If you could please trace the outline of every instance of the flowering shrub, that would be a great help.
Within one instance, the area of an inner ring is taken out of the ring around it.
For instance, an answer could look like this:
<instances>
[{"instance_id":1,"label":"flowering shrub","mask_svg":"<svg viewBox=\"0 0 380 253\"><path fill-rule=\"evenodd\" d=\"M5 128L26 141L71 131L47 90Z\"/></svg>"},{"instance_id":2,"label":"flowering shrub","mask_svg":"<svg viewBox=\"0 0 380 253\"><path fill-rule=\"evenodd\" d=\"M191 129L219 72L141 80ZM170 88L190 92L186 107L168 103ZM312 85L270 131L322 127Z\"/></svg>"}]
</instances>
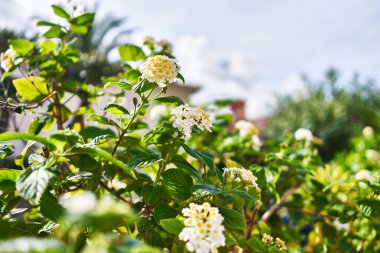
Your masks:
<instances>
[{"instance_id":1,"label":"flowering shrub","mask_svg":"<svg viewBox=\"0 0 380 253\"><path fill-rule=\"evenodd\" d=\"M73 13L53 4L54 13L64 21L58 24L40 20L37 25L49 27L40 41L10 40L11 51L2 56L3 80L16 71L24 76L13 81L19 100L3 102L3 107L16 113L32 114L36 116L25 133L11 132L0 134L0 159L16 154L14 161L20 170L0 169L0 252L243 252L282 252L293 250L348 252L355 250L374 252L379 251L379 157L375 135L367 129L352 154L346 154L330 164L322 163L314 146L320 142L310 131L304 129L275 140L261 140L257 129L251 122L241 121L234 123L233 116L224 110L231 101L218 101L201 109L192 107L177 97L164 94L173 81L184 80L172 53L172 45L166 41L157 42L151 37L144 38L144 47L128 44L118 47L125 71L118 76L106 79L103 88L78 80L69 82L63 77L70 65L80 60L80 52L69 43L78 35L89 32L95 13ZM98 111L90 107L68 108L67 101L79 94L85 94L91 103L98 103L104 96L109 102ZM25 145L21 151L15 151L12 140L23 140ZM155 126L150 128L146 115L151 115ZM86 120L78 120L78 115L84 116ZM125 103L126 94L131 98Z\"/></svg>"}]
</instances>

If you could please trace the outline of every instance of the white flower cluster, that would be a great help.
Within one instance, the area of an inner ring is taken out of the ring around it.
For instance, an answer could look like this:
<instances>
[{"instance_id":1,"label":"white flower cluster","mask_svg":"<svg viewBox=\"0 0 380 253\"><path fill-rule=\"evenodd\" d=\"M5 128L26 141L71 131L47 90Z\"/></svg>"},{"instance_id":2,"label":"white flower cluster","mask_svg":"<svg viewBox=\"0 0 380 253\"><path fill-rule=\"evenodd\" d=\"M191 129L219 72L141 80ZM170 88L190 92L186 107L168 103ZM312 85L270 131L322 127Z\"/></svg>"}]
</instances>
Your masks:
<instances>
[{"instance_id":1,"label":"white flower cluster","mask_svg":"<svg viewBox=\"0 0 380 253\"><path fill-rule=\"evenodd\" d=\"M260 150L262 143L258 135L259 134L259 130L256 128L254 124L248 121L242 120L239 121L235 123L235 128L238 129L240 138L241 137L250 137L253 145L253 149L256 150Z\"/></svg>"},{"instance_id":2,"label":"white flower cluster","mask_svg":"<svg viewBox=\"0 0 380 253\"><path fill-rule=\"evenodd\" d=\"M14 63L13 61L17 54L14 50L10 48L3 53L1 53L0 58L0 65L3 70L7 71L11 68L13 67Z\"/></svg>"},{"instance_id":3,"label":"white flower cluster","mask_svg":"<svg viewBox=\"0 0 380 253\"><path fill-rule=\"evenodd\" d=\"M303 140L307 142L311 142L312 141L314 137L311 131L308 129L303 128L299 128L294 134L295 139L298 140Z\"/></svg>"},{"instance_id":4,"label":"white flower cluster","mask_svg":"<svg viewBox=\"0 0 380 253\"><path fill-rule=\"evenodd\" d=\"M161 85L161 86L165 86L170 83L175 82L178 74L179 68L175 61L166 56L162 55L158 55L156 56L147 58L147 61L140 66L140 70L142 74L142 78L147 80L150 82L155 82Z\"/></svg>"},{"instance_id":5,"label":"white flower cluster","mask_svg":"<svg viewBox=\"0 0 380 253\"><path fill-rule=\"evenodd\" d=\"M231 167L229 168L224 168L223 176L230 178L232 178L237 181L240 182L242 182L247 185L250 186L257 188L258 188L258 184L256 183L257 177L254 176L252 172L243 168Z\"/></svg>"},{"instance_id":6,"label":"white flower cluster","mask_svg":"<svg viewBox=\"0 0 380 253\"><path fill-rule=\"evenodd\" d=\"M363 128L362 132L363 136L367 139L371 139L374 135L374 131L372 127L368 126L367 126Z\"/></svg>"},{"instance_id":7,"label":"white flower cluster","mask_svg":"<svg viewBox=\"0 0 380 253\"><path fill-rule=\"evenodd\" d=\"M174 127L182 131L187 138L191 135L191 128L194 126L198 127L202 131L206 130L211 132L212 123L209 120L209 115L204 111L198 108L191 107L187 104L176 107L171 110L171 116L170 120Z\"/></svg>"},{"instance_id":8,"label":"white flower cluster","mask_svg":"<svg viewBox=\"0 0 380 253\"><path fill-rule=\"evenodd\" d=\"M179 239L186 242L187 249L191 252L202 253L217 252L217 248L225 245L225 236L223 235L224 227L222 224L224 218L219 212L217 208L211 206L209 203L206 202L201 205L190 203L189 208L185 208L181 211L186 218L184 222L185 227L179 235Z\"/></svg>"},{"instance_id":9,"label":"white flower cluster","mask_svg":"<svg viewBox=\"0 0 380 253\"><path fill-rule=\"evenodd\" d=\"M273 245L277 247L278 249L286 251L285 250L287 249L284 241L277 237L274 242L272 236L265 233L264 234L262 238L262 242L263 242L268 245Z\"/></svg>"}]
</instances>

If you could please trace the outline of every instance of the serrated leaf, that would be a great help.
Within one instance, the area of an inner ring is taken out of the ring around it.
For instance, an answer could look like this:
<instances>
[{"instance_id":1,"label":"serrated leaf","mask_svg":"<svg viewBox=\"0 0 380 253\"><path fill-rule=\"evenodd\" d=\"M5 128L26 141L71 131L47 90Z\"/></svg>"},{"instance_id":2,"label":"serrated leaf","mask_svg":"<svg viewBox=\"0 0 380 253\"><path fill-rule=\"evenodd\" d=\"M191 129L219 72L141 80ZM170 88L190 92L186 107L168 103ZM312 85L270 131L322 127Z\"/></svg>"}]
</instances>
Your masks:
<instances>
[{"instance_id":1,"label":"serrated leaf","mask_svg":"<svg viewBox=\"0 0 380 253\"><path fill-rule=\"evenodd\" d=\"M202 181L202 177L199 173L190 163L186 161L186 159L179 155L174 155L170 162L171 163L173 163L178 169L182 170L191 175L195 176L198 180Z\"/></svg>"},{"instance_id":2,"label":"serrated leaf","mask_svg":"<svg viewBox=\"0 0 380 253\"><path fill-rule=\"evenodd\" d=\"M149 184L145 185L142 188L141 194L145 203L149 204L153 204L159 200L163 195L164 191L163 187L158 185L154 186Z\"/></svg>"},{"instance_id":3,"label":"serrated leaf","mask_svg":"<svg viewBox=\"0 0 380 253\"><path fill-rule=\"evenodd\" d=\"M193 182L191 177L183 172L179 170L175 169L171 169L162 173L162 177L165 185L166 186L168 191L175 199L184 200L188 199L191 195L191 187L193 186Z\"/></svg>"},{"instance_id":4,"label":"serrated leaf","mask_svg":"<svg viewBox=\"0 0 380 253\"><path fill-rule=\"evenodd\" d=\"M162 124L157 127L142 138L142 142L148 145L151 144L166 144L172 142L174 134L175 134L177 130L175 128L168 124Z\"/></svg>"},{"instance_id":5,"label":"serrated leaf","mask_svg":"<svg viewBox=\"0 0 380 253\"><path fill-rule=\"evenodd\" d=\"M140 153L137 155L133 157L128 161L127 166L133 169L142 168L149 166L158 162L162 160L161 156L159 154L151 153L147 153L143 152L145 153Z\"/></svg>"},{"instance_id":6,"label":"serrated leaf","mask_svg":"<svg viewBox=\"0 0 380 253\"><path fill-rule=\"evenodd\" d=\"M135 45L129 44L121 46L118 48L121 59L124 61L137 61L142 60L146 58L146 56L143 50L139 47Z\"/></svg>"},{"instance_id":7,"label":"serrated leaf","mask_svg":"<svg viewBox=\"0 0 380 253\"><path fill-rule=\"evenodd\" d=\"M173 218L169 219L164 219L160 220L160 226L166 231L172 234L177 235L182 231L185 226L184 225L180 220Z\"/></svg>"},{"instance_id":8,"label":"serrated leaf","mask_svg":"<svg viewBox=\"0 0 380 253\"><path fill-rule=\"evenodd\" d=\"M66 180L71 181L76 181L76 180L80 181L85 180L89 180L93 178L93 174L90 172L84 171L80 171L78 172L72 173L67 176L66 179Z\"/></svg>"},{"instance_id":9,"label":"serrated leaf","mask_svg":"<svg viewBox=\"0 0 380 253\"><path fill-rule=\"evenodd\" d=\"M16 183L16 188L19 193L21 197L32 202L32 203L37 204L40 200L48 185L49 181L52 176L52 174L44 168L35 170L29 168L21 174L18 179Z\"/></svg>"},{"instance_id":10,"label":"serrated leaf","mask_svg":"<svg viewBox=\"0 0 380 253\"><path fill-rule=\"evenodd\" d=\"M167 96L163 97L160 97L155 99L154 101L155 101L165 104L174 105L179 106L184 104L184 103L179 97L173 96Z\"/></svg>"},{"instance_id":11,"label":"serrated leaf","mask_svg":"<svg viewBox=\"0 0 380 253\"><path fill-rule=\"evenodd\" d=\"M193 187L192 185L191 191L195 196L200 197L208 196L213 195L218 195L223 193L222 189L212 185L194 185Z\"/></svg>"},{"instance_id":12,"label":"serrated leaf","mask_svg":"<svg viewBox=\"0 0 380 253\"><path fill-rule=\"evenodd\" d=\"M170 207L167 203L160 203L156 205L154 211L154 217L157 223L159 224L159 221L163 219L175 218L177 216L177 212L174 208Z\"/></svg>"},{"instance_id":13,"label":"serrated leaf","mask_svg":"<svg viewBox=\"0 0 380 253\"><path fill-rule=\"evenodd\" d=\"M123 106L116 104L110 103L101 108L101 111L106 111L114 115L121 115L130 114L127 109L126 110Z\"/></svg>"},{"instance_id":14,"label":"serrated leaf","mask_svg":"<svg viewBox=\"0 0 380 253\"><path fill-rule=\"evenodd\" d=\"M228 208L220 206L217 206L221 215L224 217L223 224L225 227L230 229L244 231L246 230L246 225L245 220L242 214L239 212L235 210Z\"/></svg>"}]
</instances>

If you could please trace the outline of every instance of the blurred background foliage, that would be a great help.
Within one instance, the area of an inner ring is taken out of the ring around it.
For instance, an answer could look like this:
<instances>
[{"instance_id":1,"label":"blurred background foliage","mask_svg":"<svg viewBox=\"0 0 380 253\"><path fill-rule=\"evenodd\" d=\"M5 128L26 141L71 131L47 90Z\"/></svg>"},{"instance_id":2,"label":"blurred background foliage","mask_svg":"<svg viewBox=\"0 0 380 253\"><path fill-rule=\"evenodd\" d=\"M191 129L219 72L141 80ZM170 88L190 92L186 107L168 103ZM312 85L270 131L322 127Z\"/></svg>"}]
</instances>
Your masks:
<instances>
[{"instance_id":1,"label":"blurred background foliage","mask_svg":"<svg viewBox=\"0 0 380 253\"><path fill-rule=\"evenodd\" d=\"M351 147L350 140L353 136L357 136L363 127L371 126L379 130L380 124L380 116L378 110L380 103L380 88L371 80L362 82L356 74L349 83L342 83L339 78L339 72L335 69L329 69L326 73L324 79L320 81L313 81L304 75L304 87L303 91L298 93L278 96L274 108L273 113L269 118L264 131L265 138L272 138L287 132L293 132L300 127L304 127L309 129L322 140L322 144L319 148L319 152L325 161L331 160L339 151L346 150Z\"/></svg>"}]
</instances>

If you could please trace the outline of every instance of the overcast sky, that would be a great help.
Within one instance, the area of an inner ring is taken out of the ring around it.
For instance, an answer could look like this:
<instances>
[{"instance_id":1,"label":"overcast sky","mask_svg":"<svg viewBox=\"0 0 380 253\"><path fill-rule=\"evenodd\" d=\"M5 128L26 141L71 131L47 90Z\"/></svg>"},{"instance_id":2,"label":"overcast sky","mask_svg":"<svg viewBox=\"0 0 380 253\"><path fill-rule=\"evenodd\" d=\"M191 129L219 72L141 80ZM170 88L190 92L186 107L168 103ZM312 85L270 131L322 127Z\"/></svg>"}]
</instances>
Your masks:
<instances>
[{"instance_id":1,"label":"overcast sky","mask_svg":"<svg viewBox=\"0 0 380 253\"><path fill-rule=\"evenodd\" d=\"M199 103L208 101L212 99L228 97L246 99L250 117L258 117L269 113L268 104L273 103L273 93L289 93L301 88L300 73L306 73L315 79L320 78L328 67L334 66L341 70L344 79L349 79L354 72L360 72L362 77L379 79L380 71L380 1L370 0L284 0L261 1L256 0L129 0L101 0L99 17L109 12L118 17L127 16L126 28L136 28L131 40L135 41L147 34L171 40L175 46L175 52L187 81L203 87L202 91L193 97L193 102ZM30 17L34 15L49 17L49 4L53 2L49 0L0 0L0 27L14 27L19 29L31 27ZM89 6L93 5L93 1L86 0Z\"/></svg>"}]
</instances>

